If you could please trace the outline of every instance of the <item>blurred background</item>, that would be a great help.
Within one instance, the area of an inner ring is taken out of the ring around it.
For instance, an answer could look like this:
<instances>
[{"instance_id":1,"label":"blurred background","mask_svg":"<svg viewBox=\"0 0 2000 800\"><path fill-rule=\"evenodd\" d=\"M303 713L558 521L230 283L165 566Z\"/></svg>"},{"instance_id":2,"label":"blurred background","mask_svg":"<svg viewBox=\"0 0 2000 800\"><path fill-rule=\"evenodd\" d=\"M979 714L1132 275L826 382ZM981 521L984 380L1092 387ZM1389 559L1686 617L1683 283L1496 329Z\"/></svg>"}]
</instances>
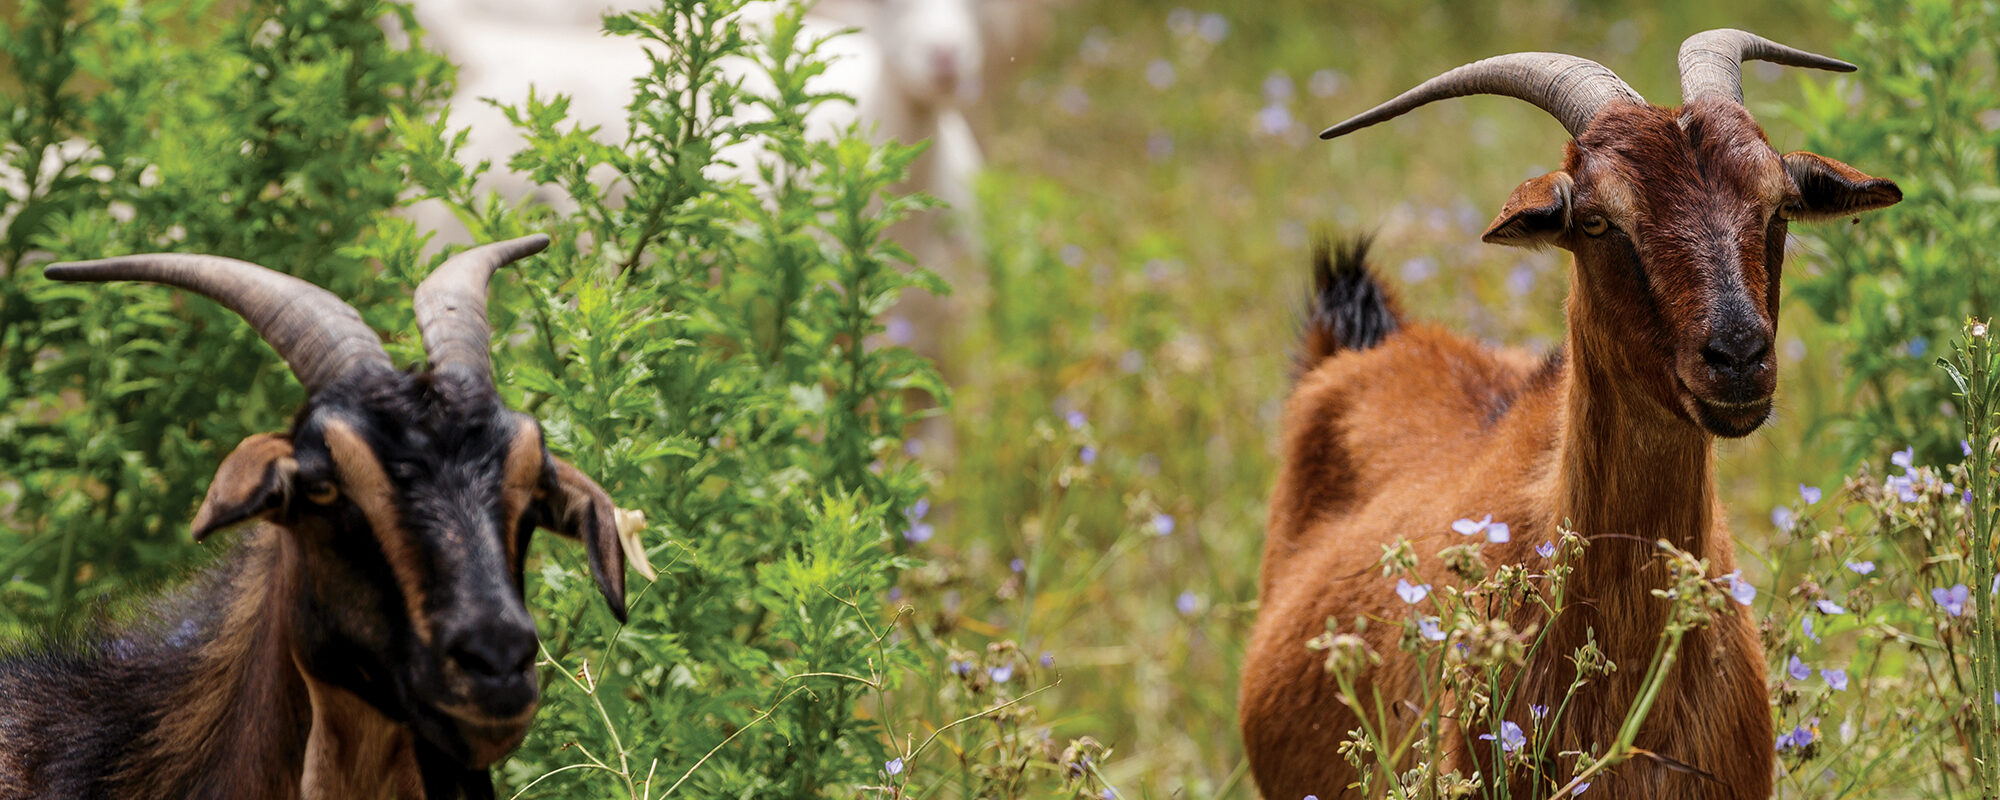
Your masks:
<instances>
[{"instance_id":1,"label":"blurred background","mask_svg":"<svg viewBox=\"0 0 2000 800\"><path fill-rule=\"evenodd\" d=\"M910 299L883 312L877 340L934 357L950 394L899 448L926 475L930 495L888 530L891 549L915 558L883 596L928 655L911 662L919 678L858 713L867 720L915 716L942 730L965 701L946 675L1000 652L1040 668L999 678L1039 716L1014 728L988 717L954 729L955 756L936 759L932 791L877 774L883 795L1023 796L1034 792L985 779L1002 737L1025 735L1051 764L1038 778L1069 792L1136 797L1253 797L1235 728L1236 671L1252 620L1267 495L1314 240L1373 235L1376 264L1411 314L1487 341L1547 348L1562 337L1567 255L1482 245L1477 237L1518 182L1558 167L1566 137L1553 118L1520 101L1485 96L1444 102L1329 143L1317 131L1455 65L1506 51L1557 50L1605 63L1657 104L1677 103L1676 48L1692 32L1732 26L1859 64L1851 77L1746 63L1744 95L1779 152L1809 148L1902 184L1908 201L1855 223L1794 230L1785 279L1777 415L1756 435L1719 445L1721 491L1753 581L1799 569L1782 550L1800 485L1837 487L1852 469L1913 445L1922 464L1957 458L1963 432L1934 360L1968 314L1991 314L1998 136L1993 2L1616 2L1142 2L1138 0L982 0L974 4L979 57L925 52L929 84L883 89L932 117L934 145L908 187L952 200L955 211L927 211L893 235L954 287L947 300ZM39 76L65 27L36 27L41 5L0 10L0 90L14 99L4 152L9 189L0 342L0 630L28 631L129 586L152 586L187 568L184 525L204 478L237 431L269 427L297 393L246 334L213 334L219 361L262 358L258 389L210 408L176 390L152 412L83 420L63 415L86 402L46 373L57 359L31 338L75 324L64 347L113 346L89 321L26 311L39 257L60 240L71 258L123 240L74 220L72 207L37 202L82 179L173 183L206 170L192 145L178 162L105 164L108 173L31 181L60 137L35 126L116 96L88 78L72 100L38 99ZM272 259L292 258L304 275L394 308L364 254L340 249L411 194L390 167L340 191L374 198L337 225L291 228L288 202L319 203L311 173L271 172L268 224L210 238L210 246L293 237ZM561 5L490 3L469 10L424 5L397 23L360 11L345 35L369 41L368 27L425 28L459 75L389 49L379 71L415 88L382 94L397 113L420 115L449 104L458 127L480 113L466 36L481 29L450 14L585 28L584 51L597 47L594 14L577 23L534 18ZM829 30L854 24L881 38L854 57L890 60L917 32L883 29L885 14L927 14L915 0L827 0L817 13ZM256 146L360 165L399 145L387 108L356 108L342 149L280 138ZM80 462L135 487L187 486L135 507L105 494L50 492ZM180 356L164 353L100 377L159 392ZM209 23L168 14L188 39L258 40L260 23ZM896 107L864 99L809 125L899 124ZM580 84L618 85L587 72L538 84L577 97L571 117L591 120ZM1064 743L1086 735L1106 749L1079 783ZM50 520L95 524L104 534L51 536ZM153 213L155 242L197 222ZM479 188L534 197L533 187L488 176ZM518 44L487 56L496 63L534 64ZM184 4L228 19L245 4ZM163 301L159 313L224 316ZM282 121L299 103L285 99L264 116ZM144 434L107 443L102 430ZM472 122L475 140L501 121ZM616 131L624 110L595 123Z\"/></svg>"}]
</instances>

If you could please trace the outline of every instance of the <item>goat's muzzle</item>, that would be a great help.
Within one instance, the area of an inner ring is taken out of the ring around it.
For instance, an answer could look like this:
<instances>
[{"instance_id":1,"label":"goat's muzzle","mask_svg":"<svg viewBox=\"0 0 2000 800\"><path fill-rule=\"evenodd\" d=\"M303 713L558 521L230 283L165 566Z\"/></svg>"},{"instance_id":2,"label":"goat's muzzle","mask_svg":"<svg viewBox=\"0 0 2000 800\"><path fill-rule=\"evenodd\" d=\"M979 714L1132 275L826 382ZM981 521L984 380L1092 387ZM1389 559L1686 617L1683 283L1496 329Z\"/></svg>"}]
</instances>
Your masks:
<instances>
[{"instance_id":1,"label":"goat's muzzle","mask_svg":"<svg viewBox=\"0 0 2000 800\"><path fill-rule=\"evenodd\" d=\"M1711 323L1705 337L1679 359L1679 378L1684 391L1682 402L1685 411L1704 429L1715 435L1731 438L1742 437L1758 429L1770 414L1776 381L1776 371L1772 356L1773 333L1760 317L1746 309L1743 313L1724 313Z\"/></svg>"}]
</instances>

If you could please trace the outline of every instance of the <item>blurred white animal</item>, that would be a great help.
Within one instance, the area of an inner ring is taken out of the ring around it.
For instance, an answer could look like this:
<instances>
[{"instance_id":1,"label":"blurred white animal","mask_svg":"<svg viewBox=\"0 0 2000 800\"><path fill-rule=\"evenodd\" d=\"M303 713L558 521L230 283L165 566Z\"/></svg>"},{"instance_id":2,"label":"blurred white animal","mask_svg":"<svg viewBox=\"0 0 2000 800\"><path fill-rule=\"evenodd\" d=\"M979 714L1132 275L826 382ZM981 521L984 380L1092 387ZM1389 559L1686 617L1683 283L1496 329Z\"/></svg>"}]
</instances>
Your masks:
<instances>
[{"instance_id":1,"label":"blurred white animal","mask_svg":"<svg viewBox=\"0 0 2000 800\"><path fill-rule=\"evenodd\" d=\"M1013 6L1038 0L828 0L808 15L802 37L824 37L853 26L861 33L834 39L822 50L833 62L810 88L855 97L854 105L826 103L807 118L808 136L830 138L856 120L880 141L932 141L902 190L927 192L951 205L950 214L928 213L891 233L925 265L940 269L973 253L974 179L984 160L964 111L982 96L985 55L980 9L985 6ZM461 158L469 165L483 159L495 164L476 188L514 202L532 199L562 207L560 192L540 191L527 176L506 169L506 160L525 145L522 137L485 98L513 106L525 102L531 83L539 96L569 95L571 122L598 127L600 140L616 141L624 134L631 81L648 67L645 52L635 40L601 34L601 13L651 6L641 0L417 0L417 16L432 38L460 68L459 88L449 103L452 128L471 128ZM470 241L464 229L440 203L424 203L411 212L420 229L439 233L432 246ZM732 60L724 71L755 90L769 90L768 76L747 60ZM751 33L766 31L780 4L753 1L740 14ZM754 145L725 150L722 157L735 163L735 178L753 178L760 155ZM730 167L718 167L711 176L730 175Z\"/></svg>"}]
</instances>

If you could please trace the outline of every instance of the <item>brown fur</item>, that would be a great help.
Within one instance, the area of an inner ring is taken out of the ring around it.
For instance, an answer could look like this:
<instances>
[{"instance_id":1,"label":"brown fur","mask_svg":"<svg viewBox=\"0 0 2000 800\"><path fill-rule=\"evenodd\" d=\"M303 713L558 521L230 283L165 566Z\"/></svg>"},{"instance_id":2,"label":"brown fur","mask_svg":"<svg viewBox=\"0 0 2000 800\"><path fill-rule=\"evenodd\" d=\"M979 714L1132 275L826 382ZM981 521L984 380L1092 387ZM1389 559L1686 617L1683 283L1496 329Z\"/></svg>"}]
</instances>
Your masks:
<instances>
[{"instance_id":1,"label":"brown fur","mask_svg":"<svg viewBox=\"0 0 2000 800\"><path fill-rule=\"evenodd\" d=\"M347 496L361 510L378 539L394 573L415 634L421 642L431 642L431 614L427 612L425 583L396 506L396 493L382 465L366 441L350 425L332 418L323 425L323 436Z\"/></svg>"},{"instance_id":2,"label":"brown fur","mask_svg":"<svg viewBox=\"0 0 2000 800\"><path fill-rule=\"evenodd\" d=\"M1566 659L1591 633L1619 670L1582 690L1553 731L1554 751L1607 748L1632 703L1664 625L1668 604L1650 593L1667 579L1650 542L1660 539L1707 559L1715 577L1734 570L1734 552L1712 480L1714 435L1739 436L1761 424L1775 380L1769 366L1726 380L1704 361L1704 348L1729 330L1751 342L1774 331L1785 225L1780 208L1866 210L1899 199L1893 184L1853 172L1822 193L1797 187L1797 154L1780 159L1740 105L1711 103L1685 109L1621 106L1607 110L1568 148L1564 171L1523 183L1486 234L1488 242L1559 245L1575 252L1564 357L1540 364L1518 352L1496 352L1432 326L1410 326L1371 349L1335 352L1301 378L1285 408L1280 476L1272 498L1261 580L1262 602L1242 676L1241 723L1252 770L1264 795L1276 799L1348 797L1355 774L1336 749L1357 724L1308 642L1332 617L1350 632L1357 617L1376 621L1361 634L1383 661L1363 676L1362 694L1378 691L1392 707L1383 723L1397 736L1414 716L1393 703L1414 694L1417 663L1397 645L1410 612L1375 566L1384 545L1402 536L1413 540L1424 582L1453 583L1434 553L1464 539L1449 530L1454 519L1488 515L1513 527L1513 541L1484 547L1489 564L1541 565L1535 550L1565 521L1590 541L1571 578L1569 607L1553 623L1527 611L1513 619L1516 629L1549 626L1549 637L1528 665L1509 713L1528 732L1530 703L1559 707L1574 671ZM1590 796L1604 798L1762 798L1772 790L1773 740L1761 645L1748 611L1734 605L1688 637L1636 744L1665 758L1631 760L1595 782ZM1446 767L1493 777L1496 765L1477 763L1474 730L1446 731ZM1600 214L1616 229L1588 237L1576 223ZM1544 796L1549 790L1513 778L1515 797Z\"/></svg>"},{"instance_id":3,"label":"brown fur","mask_svg":"<svg viewBox=\"0 0 2000 800\"><path fill-rule=\"evenodd\" d=\"M245 567L232 576L221 599L225 605L217 636L195 650L193 663L158 724L143 735L135 758L116 779L122 797L295 797L298 771L289 759L307 736L309 710L301 701L302 676L293 663L289 616L299 574L299 551L286 532L262 527L244 537Z\"/></svg>"}]
</instances>

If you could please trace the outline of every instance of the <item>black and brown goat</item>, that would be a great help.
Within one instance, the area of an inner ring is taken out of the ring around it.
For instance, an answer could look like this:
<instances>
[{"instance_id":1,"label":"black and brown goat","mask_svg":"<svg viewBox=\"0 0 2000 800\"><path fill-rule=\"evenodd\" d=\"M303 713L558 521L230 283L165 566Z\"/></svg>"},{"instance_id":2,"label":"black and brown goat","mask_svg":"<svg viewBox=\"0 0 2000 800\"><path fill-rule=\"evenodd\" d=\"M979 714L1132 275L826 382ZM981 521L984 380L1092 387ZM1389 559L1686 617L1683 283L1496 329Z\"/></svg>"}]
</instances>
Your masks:
<instances>
[{"instance_id":1,"label":"black and brown goat","mask_svg":"<svg viewBox=\"0 0 2000 800\"><path fill-rule=\"evenodd\" d=\"M1450 538L1454 519L1490 515L1513 526L1511 541L1484 547L1491 564L1545 565L1535 550L1566 521L1591 542L1572 565L1568 610L1549 621L1531 607L1513 622L1517 630L1545 629L1547 639L1523 669L1509 714L1527 732L1532 705L1560 708L1575 668L1565 659L1591 635L1621 670L1586 685L1554 726L1545 752L1602 751L1614 741L1666 622L1669 603L1650 594L1667 580L1652 543L1661 539L1708 560L1718 576L1733 569L1734 553L1712 477L1714 438L1747 436L1767 419L1776 385L1772 353L1787 225L1878 209L1901 200L1897 186L1811 152L1777 154L1742 104L1739 67L1744 58L1839 71L1854 67L1729 29L1691 36L1680 51L1683 106L1651 106L1608 69L1582 58L1542 52L1506 55L1456 68L1322 134L1330 138L1393 118L1436 99L1490 93L1525 99L1557 117L1572 136L1562 170L1522 183L1484 234L1485 241L1518 246L1554 245L1573 252L1565 348L1553 358L1490 349L1432 326L1409 324L1366 270L1359 250L1323 261L1302 375L1285 408L1281 472L1271 505L1261 579L1261 607L1242 674L1240 722L1252 771L1266 798L1353 797L1356 775L1337 747L1358 722L1307 643L1333 617L1349 632L1357 616L1385 620L1360 634L1383 660L1361 676L1363 698L1379 690L1386 706L1376 724L1397 740L1416 718L1400 701L1414 696L1417 662L1397 646L1409 609L1374 567L1386 543L1407 535L1426 556ZM1774 739L1762 648L1748 610L1734 607L1688 637L1635 743L1658 757L1627 762L1595 782L1590 796L1614 798L1763 798L1772 791ZM1493 778L1504 773L1475 747L1478 730L1451 724L1445 732L1446 767ZM1418 569L1432 583L1453 580L1434 558ZM1513 797L1547 796L1512 771Z\"/></svg>"},{"instance_id":2,"label":"black and brown goat","mask_svg":"<svg viewBox=\"0 0 2000 800\"><path fill-rule=\"evenodd\" d=\"M155 254L49 266L48 277L76 281L143 280L185 288L210 297L237 312L286 360L309 394L287 431L248 437L223 461L192 525L197 540L233 524L259 520L214 569L152 603L144 618L88 644L42 648L0 659L0 798L440 798L493 796L487 767L519 744L537 708L536 631L523 599L523 564L532 531L539 526L585 541L595 580L616 616L625 618L624 559L610 498L594 481L547 452L537 420L501 405L488 357L487 284L496 268L547 247L547 236L533 236L471 249L449 260L415 291L415 312L431 367L426 371L399 371L358 312L324 289L253 264L214 256Z\"/></svg>"}]
</instances>

